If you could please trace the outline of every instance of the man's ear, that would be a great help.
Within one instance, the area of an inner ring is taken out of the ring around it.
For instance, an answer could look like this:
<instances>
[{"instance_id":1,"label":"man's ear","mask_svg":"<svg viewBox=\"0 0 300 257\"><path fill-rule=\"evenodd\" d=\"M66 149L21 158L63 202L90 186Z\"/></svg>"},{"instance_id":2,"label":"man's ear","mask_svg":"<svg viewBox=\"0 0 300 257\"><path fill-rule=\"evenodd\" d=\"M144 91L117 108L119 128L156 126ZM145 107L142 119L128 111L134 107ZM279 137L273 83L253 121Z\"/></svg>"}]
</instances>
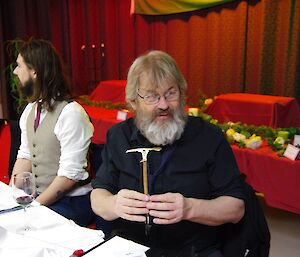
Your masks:
<instances>
[{"instance_id":1,"label":"man's ear","mask_svg":"<svg viewBox=\"0 0 300 257\"><path fill-rule=\"evenodd\" d=\"M136 109L136 100L130 100L129 103L131 107L135 112Z\"/></svg>"},{"instance_id":2,"label":"man's ear","mask_svg":"<svg viewBox=\"0 0 300 257\"><path fill-rule=\"evenodd\" d=\"M31 72L31 77L34 79L38 78L37 77L37 72L36 71L32 69Z\"/></svg>"}]
</instances>

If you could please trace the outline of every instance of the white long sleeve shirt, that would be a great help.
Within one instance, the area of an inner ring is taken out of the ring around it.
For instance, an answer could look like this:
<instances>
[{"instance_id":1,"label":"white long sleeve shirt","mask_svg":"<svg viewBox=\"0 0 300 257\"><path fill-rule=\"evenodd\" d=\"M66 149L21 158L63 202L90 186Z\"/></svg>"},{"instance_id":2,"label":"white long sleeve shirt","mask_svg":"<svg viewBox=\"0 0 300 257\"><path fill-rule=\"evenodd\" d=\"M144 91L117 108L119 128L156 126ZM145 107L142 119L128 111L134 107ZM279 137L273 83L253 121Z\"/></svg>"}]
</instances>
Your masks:
<instances>
[{"instance_id":1,"label":"white long sleeve shirt","mask_svg":"<svg viewBox=\"0 0 300 257\"><path fill-rule=\"evenodd\" d=\"M64 107L58 119L54 129L54 133L59 141L61 148L61 154L59 164L59 168L57 172L57 176L64 176L70 179L78 181L86 179L88 175L87 171L84 169L87 165L86 157L89 146L94 130L93 126L90 121L88 116L81 105L76 102L71 102ZM22 158L31 160L27 137L26 124L28 116L32 108L35 103L29 103L24 110L20 118L21 138L21 144L18 153L17 158ZM41 113L40 120L40 124L47 113L47 111L43 109ZM83 193L73 192L77 195L79 195Z\"/></svg>"}]
</instances>

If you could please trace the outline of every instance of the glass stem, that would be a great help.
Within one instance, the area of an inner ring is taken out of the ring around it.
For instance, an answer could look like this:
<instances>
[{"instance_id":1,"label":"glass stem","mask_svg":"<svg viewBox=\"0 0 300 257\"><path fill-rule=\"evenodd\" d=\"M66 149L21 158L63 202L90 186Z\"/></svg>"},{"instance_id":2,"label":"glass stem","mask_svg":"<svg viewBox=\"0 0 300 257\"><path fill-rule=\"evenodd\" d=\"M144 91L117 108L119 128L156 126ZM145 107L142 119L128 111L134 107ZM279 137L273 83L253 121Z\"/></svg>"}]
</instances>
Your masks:
<instances>
[{"instance_id":1,"label":"glass stem","mask_svg":"<svg viewBox=\"0 0 300 257\"><path fill-rule=\"evenodd\" d=\"M24 211L24 229L25 231L29 231L30 230L28 221L26 211L27 213L27 206L25 206L23 207Z\"/></svg>"}]
</instances>

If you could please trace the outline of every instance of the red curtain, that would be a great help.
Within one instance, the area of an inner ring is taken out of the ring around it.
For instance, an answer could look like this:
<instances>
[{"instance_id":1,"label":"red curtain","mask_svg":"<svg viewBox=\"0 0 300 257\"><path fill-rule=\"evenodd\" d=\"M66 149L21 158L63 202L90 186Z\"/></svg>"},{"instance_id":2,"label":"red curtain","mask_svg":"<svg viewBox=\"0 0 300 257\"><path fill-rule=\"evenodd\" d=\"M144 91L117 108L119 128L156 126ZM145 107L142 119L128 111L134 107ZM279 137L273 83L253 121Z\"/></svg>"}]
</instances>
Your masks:
<instances>
[{"instance_id":1,"label":"red curtain","mask_svg":"<svg viewBox=\"0 0 300 257\"><path fill-rule=\"evenodd\" d=\"M12 0L8 1L0 1L0 46L1 66L1 88L0 103L2 103L3 109L3 117L7 119L17 119L18 115L15 110L17 109L11 94L11 90L6 71L6 68L10 63L15 62L13 56L8 54L7 48L8 46L8 42L17 38L26 39L31 37L42 38L52 41L53 43L61 54L71 74L71 65L70 61L68 33L66 33L68 26L67 24L66 5L65 1L56 0L46 1L32 0L28 1L24 0Z\"/></svg>"},{"instance_id":2,"label":"red curtain","mask_svg":"<svg viewBox=\"0 0 300 257\"><path fill-rule=\"evenodd\" d=\"M219 94L231 92L241 92L288 96L292 96L300 99L300 62L300 46L299 39L300 27L300 2L293 0L245 0L234 2L203 10L179 14L155 16L137 15L130 17L126 14L126 8L117 18L120 25L118 33L123 40L116 48L120 50L119 59L120 66L116 67L119 71L119 76L124 79L131 61L138 55L149 49L159 49L169 52L178 62L189 84L188 95L190 103L197 103L200 93L211 97ZM129 5L129 1L124 1L117 7L121 9ZM114 35L109 35L107 40L113 40Z\"/></svg>"},{"instance_id":3,"label":"red curtain","mask_svg":"<svg viewBox=\"0 0 300 257\"><path fill-rule=\"evenodd\" d=\"M18 37L24 38L30 36L41 37L52 41L61 53L68 67L74 82L74 91L76 95L89 94L99 81L110 79L126 79L128 69L135 58L149 49L160 49L168 52L176 59L188 82L188 102L196 105L200 94L212 97L219 94L231 92L242 92L289 96L300 98L300 45L299 41L300 1L294 0L238 0L210 8L185 13L153 16L141 15L130 15L130 0L12 0L0 2L1 13L0 44L1 61L5 57L1 64L2 71L8 63L3 42ZM9 93L9 84L5 95L1 92L1 102L5 104Z\"/></svg>"},{"instance_id":4,"label":"red curtain","mask_svg":"<svg viewBox=\"0 0 300 257\"><path fill-rule=\"evenodd\" d=\"M107 44L114 46L108 50L110 59L114 59L114 63L110 62L107 66L109 70L106 79L126 78L128 68L135 57L149 49L160 49L168 52L176 59L188 82L188 98L190 103L197 103L200 93L210 97L220 94L231 92L241 92L289 96L293 96L300 100L300 55L299 31L300 17L300 2L295 0L244 0L225 4L212 8L180 14L153 16L141 15L128 16L130 0L113 2L106 0L111 3L108 7L109 15L105 18L106 26L113 33L105 33Z\"/></svg>"},{"instance_id":5,"label":"red curtain","mask_svg":"<svg viewBox=\"0 0 300 257\"><path fill-rule=\"evenodd\" d=\"M240 92L243 86L246 25L247 1L241 1L203 10L180 14L156 16L148 16L136 15L130 16L125 12L120 12L121 9L129 10L130 4L130 1L120 1L115 10L110 13L110 21L106 26L109 27L114 26L110 22L116 22L120 25L116 27L115 33L106 33L106 41L116 45L109 51L111 56L116 55L113 59L117 61L115 68L109 65L110 69L107 78L110 79L118 78L125 79L129 66L135 57L150 49L158 49L166 51L172 55L177 61L188 82L188 99L191 104L197 103L200 94L204 94L210 96L226 92Z\"/></svg>"},{"instance_id":6,"label":"red curtain","mask_svg":"<svg viewBox=\"0 0 300 257\"><path fill-rule=\"evenodd\" d=\"M247 52L247 61L245 65L247 71L245 81L245 91L251 93L258 93L274 95L292 96L297 97L300 101L300 82L299 78L300 64L300 47L299 36L300 32L299 28L300 22L300 1L294 0L277 1L271 0L263 0L249 6L248 29L247 44L246 48Z\"/></svg>"}]
</instances>

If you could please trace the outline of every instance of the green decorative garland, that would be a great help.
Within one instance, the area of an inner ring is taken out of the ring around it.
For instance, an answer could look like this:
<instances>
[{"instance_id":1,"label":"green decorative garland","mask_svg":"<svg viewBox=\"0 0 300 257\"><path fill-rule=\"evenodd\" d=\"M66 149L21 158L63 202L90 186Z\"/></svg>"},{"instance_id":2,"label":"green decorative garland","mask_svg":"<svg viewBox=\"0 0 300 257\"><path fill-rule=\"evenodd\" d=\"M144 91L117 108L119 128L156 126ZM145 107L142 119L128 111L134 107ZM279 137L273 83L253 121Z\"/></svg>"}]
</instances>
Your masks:
<instances>
[{"instance_id":1,"label":"green decorative garland","mask_svg":"<svg viewBox=\"0 0 300 257\"><path fill-rule=\"evenodd\" d=\"M89 99L89 96L85 95L81 95L83 96L79 96L79 101L80 101L84 104L90 106L99 107L112 110L113 109L119 110L126 109L126 104L122 103L114 103L110 101L93 101Z\"/></svg>"},{"instance_id":2,"label":"green decorative garland","mask_svg":"<svg viewBox=\"0 0 300 257\"><path fill-rule=\"evenodd\" d=\"M300 127L280 128L276 129L268 126L259 126L249 125L239 122L234 122L220 123L210 115L207 114L202 111L199 111L198 116L204 120L217 126L225 133L230 128L234 129L235 131L244 135L248 138L254 134L266 140L267 144L280 156L282 156L286 148L288 143L291 143L295 135L300 135ZM277 143L276 140L280 131L288 131L288 138L284 144ZM240 147L245 147L244 143L241 142L237 144Z\"/></svg>"}]
</instances>

